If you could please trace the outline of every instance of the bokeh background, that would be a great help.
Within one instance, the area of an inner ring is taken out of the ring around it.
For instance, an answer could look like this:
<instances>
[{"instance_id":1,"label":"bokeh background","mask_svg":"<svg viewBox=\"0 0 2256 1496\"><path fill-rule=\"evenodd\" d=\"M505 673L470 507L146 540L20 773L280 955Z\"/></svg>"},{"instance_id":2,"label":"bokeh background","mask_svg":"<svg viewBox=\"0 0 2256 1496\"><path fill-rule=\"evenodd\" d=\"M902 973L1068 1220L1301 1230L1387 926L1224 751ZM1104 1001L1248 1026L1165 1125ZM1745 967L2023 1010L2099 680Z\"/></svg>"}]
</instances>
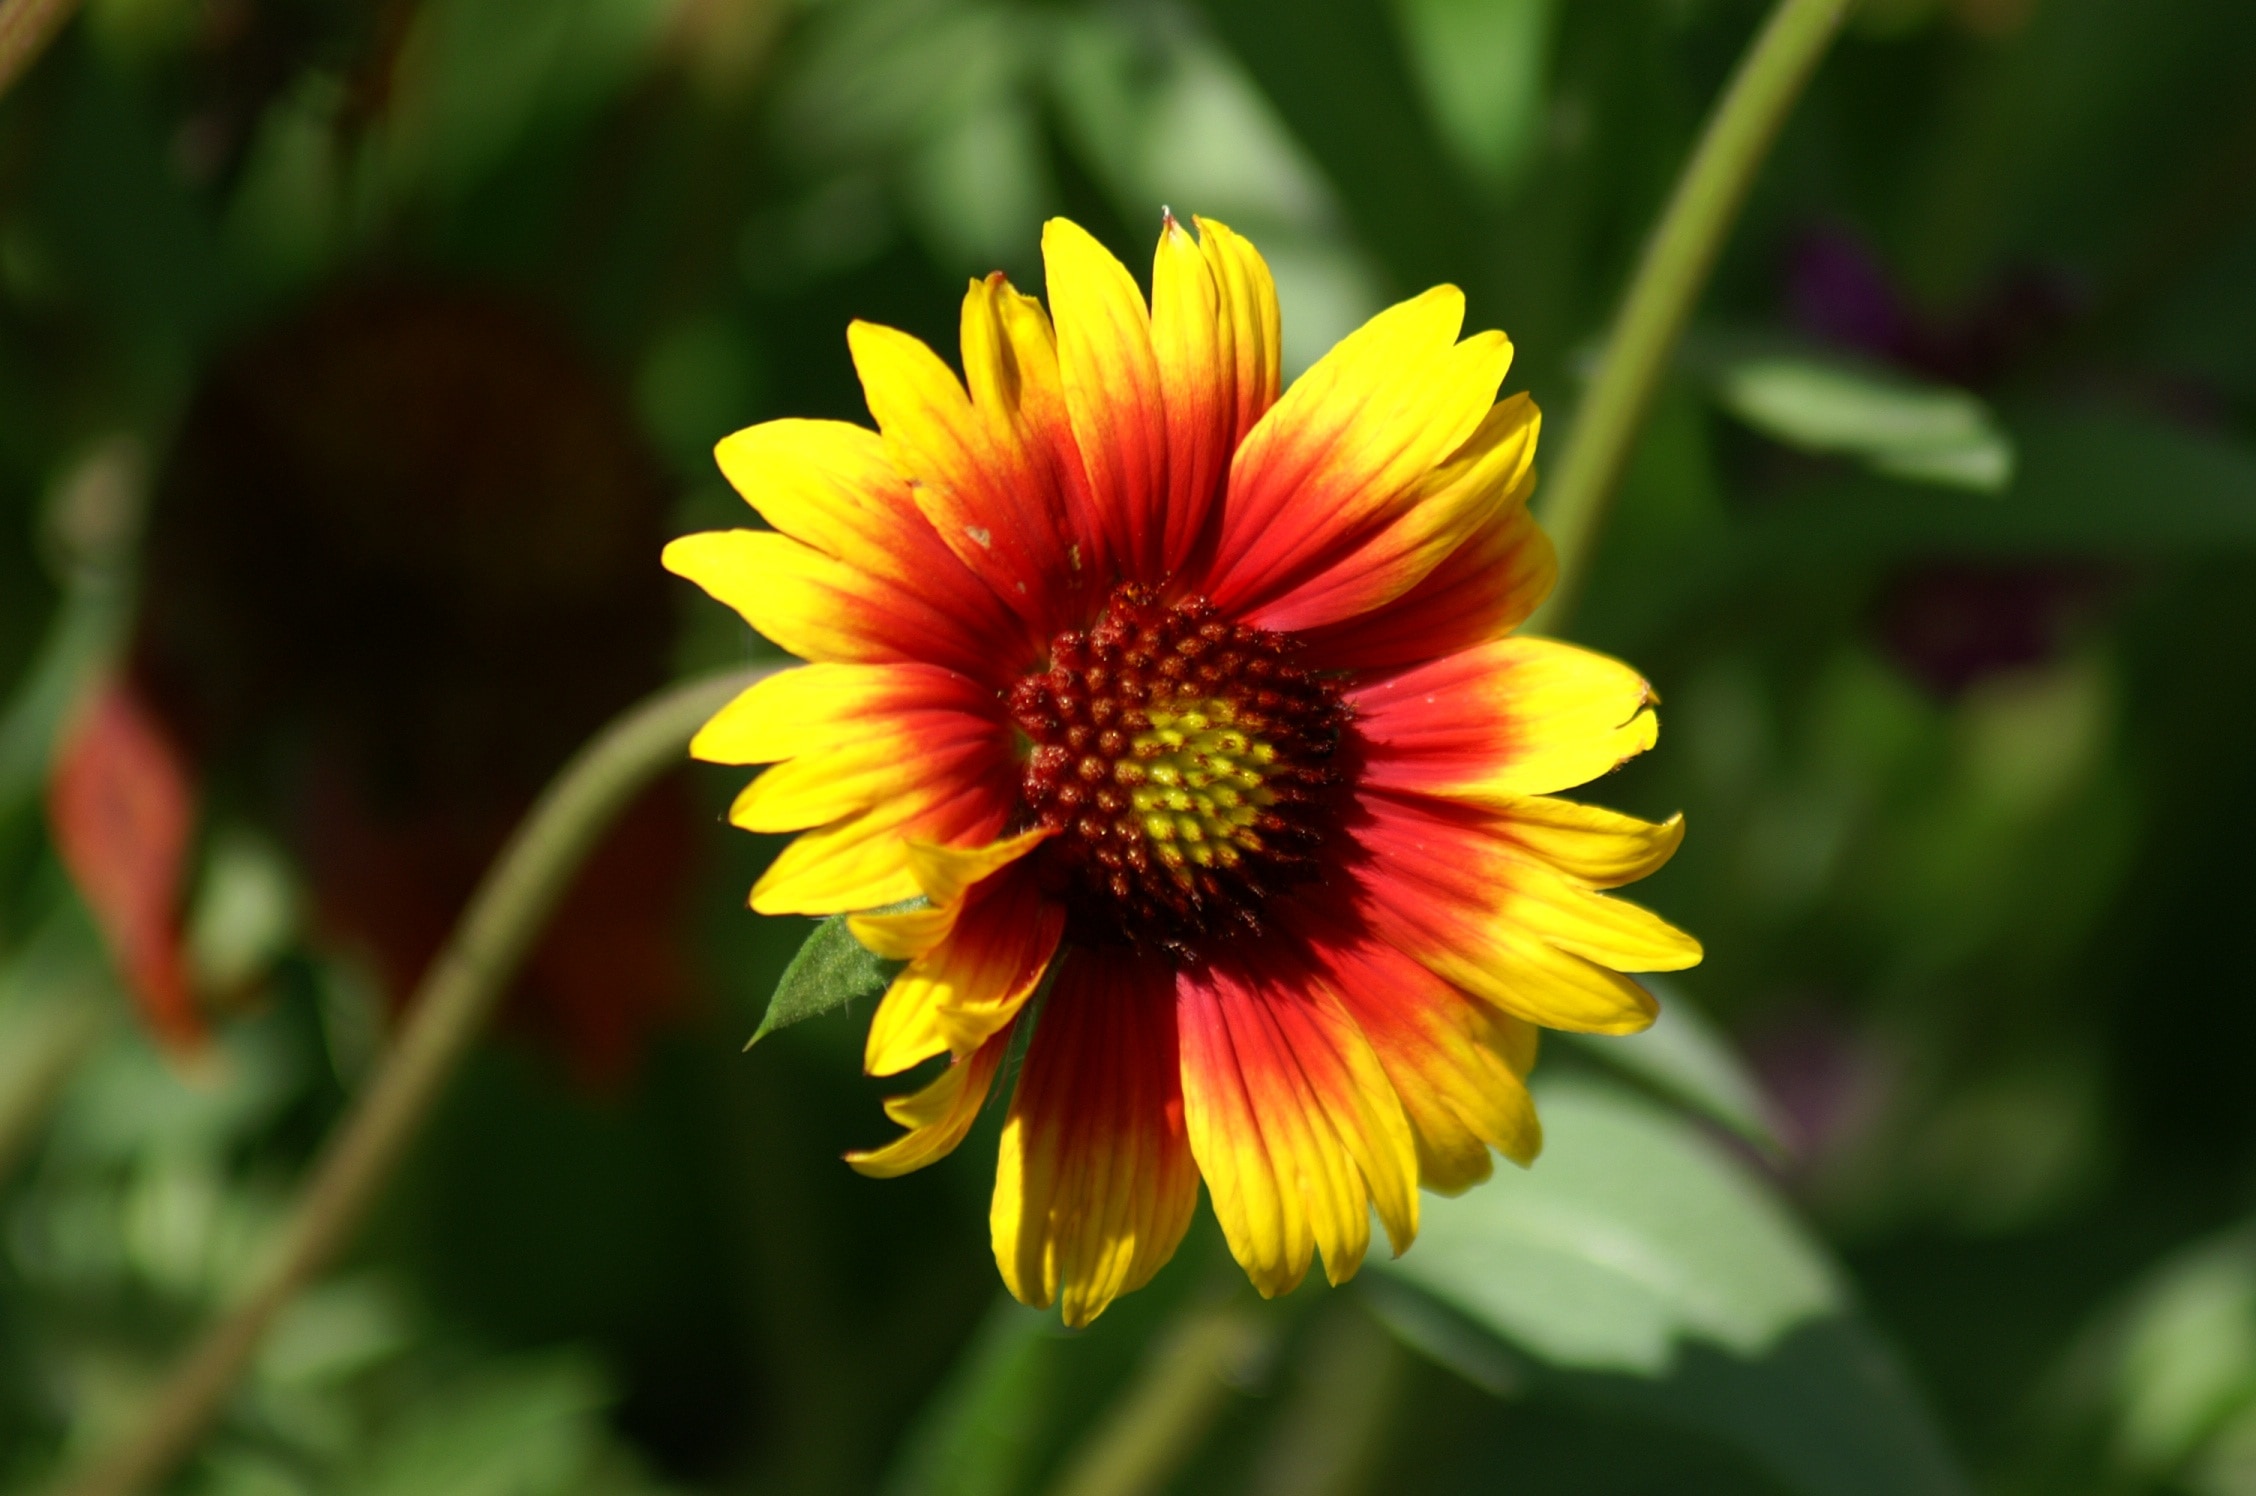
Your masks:
<instances>
[{"instance_id":1,"label":"bokeh background","mask_svg":"<svg viewBox=\"0 0 2256 1496\"><path fill-rule=\"evenodd\" d=\"M808 922L751 916L742 895L773 845L718 823L737 775L685 766L614 831L351 1258L292 1311L178 1488L203 1496L1090 1491L1091 1451L1135 1444L1154 1391L1223 1379L1149 1488L1186 1492L2256 1493L2256 213L2256 8L2228 0L1865 0L1769 160L1641 439L1573 633L1647 671L1664 698L1660 749L1584 796L1691 824L1683 853L1641 895L1708 944L1652 1036L1547 1050L1545 1160L1428 1212L1427 1240L1350 1287L1243 1305L1209 1220L1161 1280L1076 1336L1003 1300L985 1245L994 1117L954 1159L903 1182L861 1180L837 1157L890 1134L858 1065L862 1006L740 1049ZM748 520L708 457L719 435L772 415L862 416L842 332L859 315L951 344L964 277L999 267L1036 289L1041 218L1068 212L1139 266L1165 204L1229 221L1276 267L1290 373L1387 301L1447 279L1514 339L1555 455L1638 244L1762 9L1737 0L89 0L0 112L0 1487L26 1491L104 1439L242 1276L500 838L571 749L614 711L680 674L771 651L655 564L667 536Z\"/></svg>"}]
</instances>

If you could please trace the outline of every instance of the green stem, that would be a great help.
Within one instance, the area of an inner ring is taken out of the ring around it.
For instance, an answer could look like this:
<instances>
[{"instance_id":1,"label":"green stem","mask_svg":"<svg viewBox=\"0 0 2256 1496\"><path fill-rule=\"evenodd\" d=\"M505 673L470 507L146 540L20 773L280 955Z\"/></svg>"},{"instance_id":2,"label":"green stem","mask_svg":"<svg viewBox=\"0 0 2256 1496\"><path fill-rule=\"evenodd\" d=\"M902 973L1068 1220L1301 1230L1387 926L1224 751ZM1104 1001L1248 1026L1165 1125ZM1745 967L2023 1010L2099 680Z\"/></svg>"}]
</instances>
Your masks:
<instances>
[{"instance_id":1,"label":"green stem","mask_svg":"<svg viewBox=\"0 0 2256 1496\"><path fill-rule=\"evenodd\" d=\"M1350 1496L1374 1488L1378 1464L1404 1389L1407 1354L1357 1297L1340 1295L1292 1358L1298 1367L1292 1392L1276 1414L1250 1486L1253 1496Z\"/></svg>"},{"instance_id":2,"label":"green stem","mask_svg":"<svg viewBox=\"0 0 2256 1496\"><path fill-rule=\"evenodd\" d=\"M33 64L76 9L79 0L0 0L0 98L4 96L21 75Z\"/></svg>"},{"instance_id":3,"label":"green stem","mask_svg":"<svg viewBox=\"0 0 2256 1496\"><path fill-rule=\"evenodd\" d=\"M1150 1351L1144 1366L1112 1409L1069 1460L1051 1496L1138 1496L1161 1489L1196 1447L1249 1369L1266 1357L1278 1332L1280 1315L1245 1302L1241 1293L1224 1300L1199 1302L1179 1314Z\"/></svg>"},{"instance_id":4,"label":"green stem","mask_svg":"<svg viewBox=\"0 0 2256 1496\"><path fill-rule=\"evenodd\" d=\"M1527 625L1531 632L1558 632L1577 602L1611 498L1671 351L1709 275L1759 166L1854 0L1780 0L1726 88L1648 243L1611 328L1596 378L1577 413L1558 470L1548 481L1541 517L1559 555L1558 581L1549 599Z\"/></svg>"},{"instance_id":5,"label":"green stem","mask_svg":"<svg viewBox=\"0 0 2256 1496\"><path fill-rule=\"evenodd\" d=\"M659 773L681 760L693 731L762 672L731 671L678 685L647 699L605 728L560 771L492 866L420 987L398 1041L331 1140L263 1271L162 1386L137 1428L61 1489L70 1496L133 1496L158 1484L193 1449L250 1362L277 1315L347 1244L486 1022L583 861L619 813Z\"/></svg>"}]
</instances>

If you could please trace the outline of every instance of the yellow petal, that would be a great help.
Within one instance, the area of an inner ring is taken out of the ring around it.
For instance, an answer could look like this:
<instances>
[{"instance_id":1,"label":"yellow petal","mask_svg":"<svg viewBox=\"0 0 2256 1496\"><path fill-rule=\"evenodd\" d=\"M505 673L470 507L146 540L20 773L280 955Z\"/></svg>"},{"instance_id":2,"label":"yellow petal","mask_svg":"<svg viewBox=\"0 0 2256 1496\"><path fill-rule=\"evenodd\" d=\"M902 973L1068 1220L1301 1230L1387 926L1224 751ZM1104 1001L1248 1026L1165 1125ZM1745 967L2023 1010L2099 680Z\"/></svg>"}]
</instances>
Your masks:
<instances>
[{"instance_id":1,"label":"yellow petal","mask_svg":"<svg viewBox=\"0 0 2256 1496\"><path fill-rule=\"evenodd\" d=\"M1097 514L1124 575L1156 581L1162 571L1168 500L1168 426L1149 313L1133 278L1117 258L1071 220L1056 217L1044 225L1042 244L1049 302L1056 326L1065 400Z\"/></svg>"},{"instance_id":2,"label":"yellow petal","mask_svg":"<svg viewBox=\"0 0 2256 1496\"><path fill-rule=\"evenodd\" d=\"M856 914L849 919L849 929L866 948L885 959L910 960L929 951L952 931L968 889L1031 851L1050 834L1045 830L1037 829L982 845L962 848L926 843L909 843L902 849L918 892L928 900L928 907L893 913Z\"/></svg>"},{"instance_id":3,"label":"yellow petal","mask_svg":"<svg viewBox=\"0 0 2256 1496\"><path fill-rule=\"evenodd\" d=\"M989 1229L1000 1274L1015 1297L1035 1308L1057 1302L1069 1328L1089 1323L1118 1295L1143 1285L1174 1254L1197 1203L1198 1175L1184 1133L1169 974L1163 966L1128 955L1103 960L1078 951L1067 960L1035 1032L1002 1135Z\"/></svg>"},{"instance_id":4,"label":"yellow petal","mask_svg":"<svg viewBox=\"0 0 2256 1496\"><path fill-rule=\"evenodd\" d=\"M961 1056L980 1046L1012 1020L1037 989L1059 945L1065 922L1064 906L1043 896L1037 879L1006 871L984 882L961 901L961 913L947 937L919 955L895 977L872 1020L865 1049L865 1069L872 1074L895 1074L945 1050Z\"/></svg>"},{"instance_id":5,"label":"yellow petal","mask_svg":"<svg viewBox=\"0 0 2256 1496\"><path fill-rule=\"evenodd\" d=\"M1011 1041L1007 1029L968 1055L953 1060L939 1076L917 1092L886 1101L887 1116L909 1131L891 1143L876 1149L851 1152L845 1158L856 1171L873 1178L896 1178L944 1158L956 1148L975 1122Z\"/></svg>"},{"instance_id":6,"label":"yellow petal","mask_svg":"<svg viewBox=\"0 0 2256 1496\"><path fill-rule=\"evenodd\" d=\"M1684 822L1680 814L1658 824L1597 807L1548 796L1501 795L1482 802L1493 804L1507 822L1507 834L1528 852L1592 888L1613 888L1644 878L1667 863L1683 840Z\"/></svg>"},{"instance_id":7,"label":"yellow petal","mask_svg":"<svg viewBox=\"0 0 2256 1496\"><path fill-rule=\"evenodd\" d=\"M1194 219L1213 278L1224 351L1233 368L1231 387L1235 409L1228 448L1233 452L1277 400L1281 386L1281 320L1274 282L1267 264L1251 243L1221 222L1203 217Z\"/></svg>"},{"instance_id":8,"label":"yellow petal","mask_svg":"<svg viewBox=\"0 0 2256 1496\"><path fill-rule=\"evenodd\" d=\"M1365 781L1372 786L1493 802L1497 797L1547 794L1598 778L1651 746L1658 736L1652 689L1633 669L1609 657L1553 641L1513 635L1445 657L1351 692L1360 734L1370 746Z\"/></svg>"},{"instance_id":9,"label":"yellow petal","mask_svg":"<svg viewBox=\"0 0 2256 1496\"><path fill-rule=\"evenodd\" d=\"M1355 1274L1368 1245L1368 1212L1376 1204L1397 1253L1408 1245L1417 1227L1415 1146L1401 1103L1369 1043L1334 994L1311 978L1288 978L1258 985L1234 975L1211 970L1187 975L1180 985L1178 1006L1186 1128L1219 1221L1234 1254L1265 1297L1289 1291L1302 1279L1313 1251L1321 1251L1329 1281L1340 1283Z\"/></svg>"},{"instance_id":10,"label":"yellow petal","mask_svg":"<svg viewBox=\"0 0 2256 1496\"><path fill-rule=\"evenodd\" d=\"M1291 386L1241 444L1232 462L1210 597L1223 610L1255 615L1397 515L1420 482L1473 435L1487 416L1512 354L1502 333L1486 332L1456 343L1464 299L1454 287L1440 287L1379 314L1343 341Z\"/></svg>"}]
</instances>

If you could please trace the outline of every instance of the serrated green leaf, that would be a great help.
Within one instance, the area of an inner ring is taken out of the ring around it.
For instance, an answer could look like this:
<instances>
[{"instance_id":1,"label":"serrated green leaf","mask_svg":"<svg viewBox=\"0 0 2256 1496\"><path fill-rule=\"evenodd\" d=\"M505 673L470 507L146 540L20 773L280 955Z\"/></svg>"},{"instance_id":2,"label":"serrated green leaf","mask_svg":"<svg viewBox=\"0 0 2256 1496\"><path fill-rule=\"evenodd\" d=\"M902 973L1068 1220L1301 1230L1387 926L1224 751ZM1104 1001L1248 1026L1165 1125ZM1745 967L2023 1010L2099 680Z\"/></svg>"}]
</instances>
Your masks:
<instances>
[{"instance_id":1,"label":"serrated green leaf","mask_svg":"<svg viewBox=\"0 0 2256 1496\"><path fill-rule=\"evenodd\" d=\"M1420 1240L1402 1259L1375 1265L1381 1282L1428 1295L1454 1319L1411 1318L1402 1338L1453 1367L1466 1361L1436 1323L1485 1332L1525 1360L1542 1383L1569 1396L1702 1431L1730 1443L1793 1489L1819 1496L1906 1496L1965 1491L1965 1481L1899 1370L1852 1314L1838 1270L1770 1187L1689 1121L1611 1083L1579 1077L1539 1085L1547 1148L1530 1171L1513 1171L1457 1199L1425 1198ZM1398 1322L1382 1291L1377 1306L1390 1323Z\"/></svg>"},{"instance_id":2,"label":"serrated green leaf","mask_svg":"<svg viewBox=\"0 0 2256 1496\"><path fill-rule=\"evenodd\" d=\"M1557 1038L1684 1105L1774 1157L1782 1153L1771 1103L1728 1039L1700 1009L1669 984L1649 976L1638 978L1660 1001L1660 1015L1652 1027L1630 1037L1561 1033Z\"/></svg>"},{"instance_id":3,"label":"serrated green leaf","mask_svg":"<svg viewBox=\"0 0 2256 1496\"><path fill-rule=\"evenodd\" d=\"M820 922L782 973L760 1025L747 1043L747 1050L773 1032L839 1008L859 998L874 996L884 991L904 963L884 960L865 949L851 933L845 915L833 915ZM923 901L919 900L892 907L907 908Z\"/></svg>"}]
</instances>

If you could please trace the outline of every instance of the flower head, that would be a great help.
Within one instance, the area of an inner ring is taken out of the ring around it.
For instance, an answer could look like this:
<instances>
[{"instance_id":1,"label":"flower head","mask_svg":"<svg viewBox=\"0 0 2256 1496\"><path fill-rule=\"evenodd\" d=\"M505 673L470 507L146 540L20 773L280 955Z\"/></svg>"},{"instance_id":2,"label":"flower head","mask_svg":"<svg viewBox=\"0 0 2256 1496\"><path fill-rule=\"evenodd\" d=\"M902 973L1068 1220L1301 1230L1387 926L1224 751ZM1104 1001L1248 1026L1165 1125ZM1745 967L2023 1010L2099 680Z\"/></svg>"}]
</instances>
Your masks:
<instances>
[{"instance_id":1,"label":"flower head","mask_svg":"<svg viewBox=\"0 0 2256 1496\"><path fill-rule=\"evenodd\" d=\"M1551 797L1608 771L1655 741L1650 687L1625 665L1561 643L1511 635L1552 583L1552 551L1526 512L1539 414L1523 395L1497 402L1512 346L1495 331L1460 339L1463 296L1444 286L1380 313L1280 393L1278 308L1268 269L1247 240L1207 220L1196 237L1166 219L1146 301L1128 271L1075 224L1052 220L1043 240L1051 312L997 275L971 285L962 313L963 380L912 336L857 322L849 341L878 431L830 421L769 421L722 442L721 468L773 528L689 535L665 559L810 665L756 684L706 725L692 752L715 763L770 764L731 809L742 828L799 833L752 892L765 913L845 913L865 946L906 963L871 1020L866 1068L889 1076L946 1056L935 1077L887 1106L903 1135L850 1161L869 1175L898 1175L943 1157L970 1129L1014 1043L1026 1043L1003 1131L990 1226L1001 1275L1017 1297L1083 1324L1166 1262L1189 1224L1202 1176L1231 1249L1265 1295L1297 1285L1317 1251L1336 1283L1365 1255L1373 1205L1397 1253L1415 1236L1419 1187L1456 1192L1489 1174L1491 1149L1526 1163L1541 1141L1525 1082L1541 1026L1618 1034L1650 1023L1653 1000L1622 973L1692 965L1697 943L1642 909L1602 894L1663 864L1682 831Z\"/></svg>"}]
</instances>

